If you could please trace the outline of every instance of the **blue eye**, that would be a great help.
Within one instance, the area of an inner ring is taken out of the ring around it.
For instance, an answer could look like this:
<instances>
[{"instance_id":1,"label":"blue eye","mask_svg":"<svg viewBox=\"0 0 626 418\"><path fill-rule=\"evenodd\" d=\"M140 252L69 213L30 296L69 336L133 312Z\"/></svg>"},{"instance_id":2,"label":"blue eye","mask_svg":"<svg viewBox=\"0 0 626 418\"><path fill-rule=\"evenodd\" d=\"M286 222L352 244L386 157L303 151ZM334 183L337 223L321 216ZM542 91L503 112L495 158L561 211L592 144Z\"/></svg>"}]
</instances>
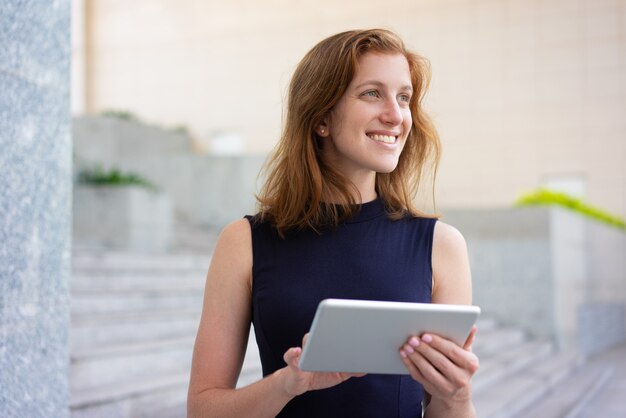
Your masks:
<instances>
[{"instance_id":1,"label":"blue eye","mask_svg":"<svg viewBox=\"0 0 626 418\"><path fill-rule=\"evenodd\" d=\"M400 100L404 102L410 102L410 100L411 96L407 94L401 94L400 96Z\"/></svg>"},{"instance_id":2,"label":"blue eye","mask_svg":"<svg viewBox=\"0 0 626 418\"><path fill-rule=\"evenodd\" d=\"M379 95L377 91L373 90L372 91L368 91L363 94L364 96L371 97L379 97Z\"/></svg>"}]
</instances>

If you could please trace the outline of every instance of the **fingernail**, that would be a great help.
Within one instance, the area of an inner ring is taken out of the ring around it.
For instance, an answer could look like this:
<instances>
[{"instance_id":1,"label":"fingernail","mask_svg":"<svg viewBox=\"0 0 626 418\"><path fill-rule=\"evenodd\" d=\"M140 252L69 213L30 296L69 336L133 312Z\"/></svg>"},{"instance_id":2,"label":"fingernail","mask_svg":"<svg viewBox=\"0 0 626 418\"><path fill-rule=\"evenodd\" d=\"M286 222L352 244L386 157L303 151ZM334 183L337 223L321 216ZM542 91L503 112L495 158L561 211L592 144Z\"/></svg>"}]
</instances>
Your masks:
<instances>
[{"instance_id":1,"label":"fingernail","mask_svg":"<svg viewBox=\"0 0 626 418\"><path fill-rule=\"evenodd\" d=\"M428 334L424 334L422 337L422 340L427 343L433 342L432 341L432 336Z\"/></svg>"},{"instance_id":2,"label":"fingernail","mask_svg":"<svg viewBox=\"0 0 626 418\"><path fill-rule=\"evenodd\" d=\"M416 348L420 345L420 341L415 337L411 337L409 341L409 345L415 348Z\"/></svg>"},{"instance_id":3,"label":"fingernail","mask_svg":"<svg viewBox=\"0 0 626 418\"><path fill-rule=\"evenodd\" d=\"M404 351L408 353L409 354L413 353L414 351L413 347L412 347L409 345L405 345L404 347Z\"/></svg>"},{"instance_id":4,"label":"fingernail","mask_svg":"<svg viewBox=\"0 0 626 418\"><path fill-rule=\"evenodd\" d=\"M402 348L400 351L400 355L404 358L407 358L407 354Z\"/></svg>"}]
</instances>

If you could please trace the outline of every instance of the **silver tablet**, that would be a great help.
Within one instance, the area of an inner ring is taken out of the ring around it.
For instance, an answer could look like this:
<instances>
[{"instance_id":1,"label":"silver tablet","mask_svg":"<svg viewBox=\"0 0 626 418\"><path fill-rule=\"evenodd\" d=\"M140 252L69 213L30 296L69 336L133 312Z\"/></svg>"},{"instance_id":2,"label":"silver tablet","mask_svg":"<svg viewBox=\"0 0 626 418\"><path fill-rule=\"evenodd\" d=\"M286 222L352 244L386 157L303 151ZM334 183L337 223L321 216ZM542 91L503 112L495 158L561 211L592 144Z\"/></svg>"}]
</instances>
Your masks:
<instances>
[{"instance_id":1,"label":"silver tablet","mask_svg":"<svg viewBox=\"0 0 626 418\"><path fill-rule=\"evenodd\" d=\"M462 346L480 313L480 308L475 306L354 300L338 299L326 299L319 303L299 365L302 370L311 371L322 371L391 374L409 374L400 357L399 350L410 336L430 332L447 338Z\"/></svg>"}]
</instances>

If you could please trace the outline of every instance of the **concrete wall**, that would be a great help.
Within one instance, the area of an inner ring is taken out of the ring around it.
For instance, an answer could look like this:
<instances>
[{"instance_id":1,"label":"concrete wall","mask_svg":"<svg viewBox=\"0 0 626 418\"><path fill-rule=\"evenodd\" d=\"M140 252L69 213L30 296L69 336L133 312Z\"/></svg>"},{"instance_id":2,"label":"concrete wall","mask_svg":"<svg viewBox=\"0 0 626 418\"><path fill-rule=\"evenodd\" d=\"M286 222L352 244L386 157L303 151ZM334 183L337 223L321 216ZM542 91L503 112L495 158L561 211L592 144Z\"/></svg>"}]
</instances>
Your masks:
<instances>
[{"instance_id":1,"label":"concrete wall","mask_svg":"<svg viewBox=\"0 0 626 418\"><path fill-rule=\"evenodd\" d=\"M626 233L597 223L590 223L587 232L590 257L589 263L590 277L591 275L592 300L626 301Z\"/></svg>"},{"instance_id":2,"label":"concrete wall","mask_svg":"<svg viewBox=\"0 0 626 418\"><path fill-rule=\"evenodd\" d=\"M69 108L69 50L70 0L46 1L26 0L18 2L2 2L0 9L0 25L2 32L0 43L0 314L0 416L8 418L39 417L68 417L68 354L71 190L71 146Z\"/></svg>"},{"instance_id":3,"label":"concrete wall","mask_svg":"<svg viewBox=\"0 0 626 418\"><path fill-rule=\"evenodd\" d=\"M255 213L255 195L261 182L257 178L266 157L259 155L219 156L194 153L193 145L187 136L140 124L113 118L93 117L74 118L74 153L78 165L89 167L99 163L106 168L116 168L141 174L159 187L171 200L177 216L191 222L220 227L247 214Z\"/></svg>"},{"instance_id":4,"label":"concrete wall","mask_svg":"<svg viewBox=\"0 0 626 418\"><path fill-rule=\"evenodd\" d=\"M555 284L553 280L550 232L550 210L533 208L515 210L444 210L442 220L458 228L465 236L468 246L473 278L474 292L473 299L475 304L481 306L485 315L497 317L505 323L519 324L537 336L552 336L557 328L554 306Z\"/></svg>"},{"instance_id":5,"label":"concrete wall","mask_svg":"<svg viewBox=\"0 0 626 418\"><path fill-rule=\"evenodd\" d=\"M455 226L465 235L468 245L474 285L474 302L482 307L486 315L492 315L507 323L521 325L532 334L540 336L554 336L562 346L572 347L594 321L607 321L613 325L603 328L619 335L604 336L614 340L626 332L618 329L625 321L614 316L624 315L624 308L620 311L608 307L626 304L626 270L623 265L626 252L626 233L593 221L561 208L520 208L488 210L444 210L442 220ZM592 353L595 342L588 342L583 348ZM598 345L606 342L597 339Z\"/></svg>"},{"instance_id":6,"label":"concrete wall","mask_svg":"<svg viewBox=\"0 0 626 418\"><path fill-rule=\"evenodd\" d=\"M432 60L433 80L427 103L442 136L444 154L439 175L437 203L447 207L508 207L521 191L539 186L552 176L576 176L583 179L590 202L626 217L626 156L626 118L622 117L626 106L626 0L432 0L344 1L324 0L296 4L290 0L221 2L217 4L192 0L137 0L130 2L91 0L86 3L85 63L84 96L84 111L96 112L109 108L128 109L150 120L167 125L186 124L197 137L211 136L216 130L239 133L248 153L267 153L279 137L286 87L295 66L307 50L324 37L346 29L386 26L400 32L408 45Z\"/></svg>"},{"instance_id":7,"label":"concrete wall","mask_svg":"<svg viewBox=\"0 0 626 418\"><path fill-rule=\"evenodd\" d=\"M166 251L171 249L173 219L171 201L168 196L160 192L149 190L136 186L97 186L77 185L73 191L73 232L74 246L98 248L103 247L112 247L141 252L145 251L154 252Z\"/></svg>"},{"instance_id":8,"label":"concrete wall","mask_svg":"<svg viewBox=\"0 0 626 418\"><path fill-rule=\"evenodd\" d=\"M578 309L577 316L578 333L577 340L578 346L581 352L590 356L625 342L626 340L626 303L621 302L588 303L583 305Z\"/></svg>"}]
</instances>

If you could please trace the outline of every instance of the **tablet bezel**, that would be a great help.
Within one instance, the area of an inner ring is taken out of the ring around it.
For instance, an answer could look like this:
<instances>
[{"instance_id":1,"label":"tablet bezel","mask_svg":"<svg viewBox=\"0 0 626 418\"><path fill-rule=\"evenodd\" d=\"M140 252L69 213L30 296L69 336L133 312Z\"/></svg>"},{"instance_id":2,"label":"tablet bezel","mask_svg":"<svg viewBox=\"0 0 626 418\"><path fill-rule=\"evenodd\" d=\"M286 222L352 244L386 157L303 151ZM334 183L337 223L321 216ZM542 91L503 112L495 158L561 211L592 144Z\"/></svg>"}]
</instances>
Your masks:
<instances>
[{"instance_id":1,"label":"tablet bezel","mask_svg":"<svg viewBox=\"0 0 626 418\"><path fill-rule=\"evenodd\" d=\"M426 332L437 334L453 341L460 346L464 343L472 327L480 315L480 308L476 306L439 304L336 299L324 299L318 306L299 364L301 370L312 371L393 374L409 374L400 357L399 350L411 335L420 335Z\"/></svg>"}]
</instances>

